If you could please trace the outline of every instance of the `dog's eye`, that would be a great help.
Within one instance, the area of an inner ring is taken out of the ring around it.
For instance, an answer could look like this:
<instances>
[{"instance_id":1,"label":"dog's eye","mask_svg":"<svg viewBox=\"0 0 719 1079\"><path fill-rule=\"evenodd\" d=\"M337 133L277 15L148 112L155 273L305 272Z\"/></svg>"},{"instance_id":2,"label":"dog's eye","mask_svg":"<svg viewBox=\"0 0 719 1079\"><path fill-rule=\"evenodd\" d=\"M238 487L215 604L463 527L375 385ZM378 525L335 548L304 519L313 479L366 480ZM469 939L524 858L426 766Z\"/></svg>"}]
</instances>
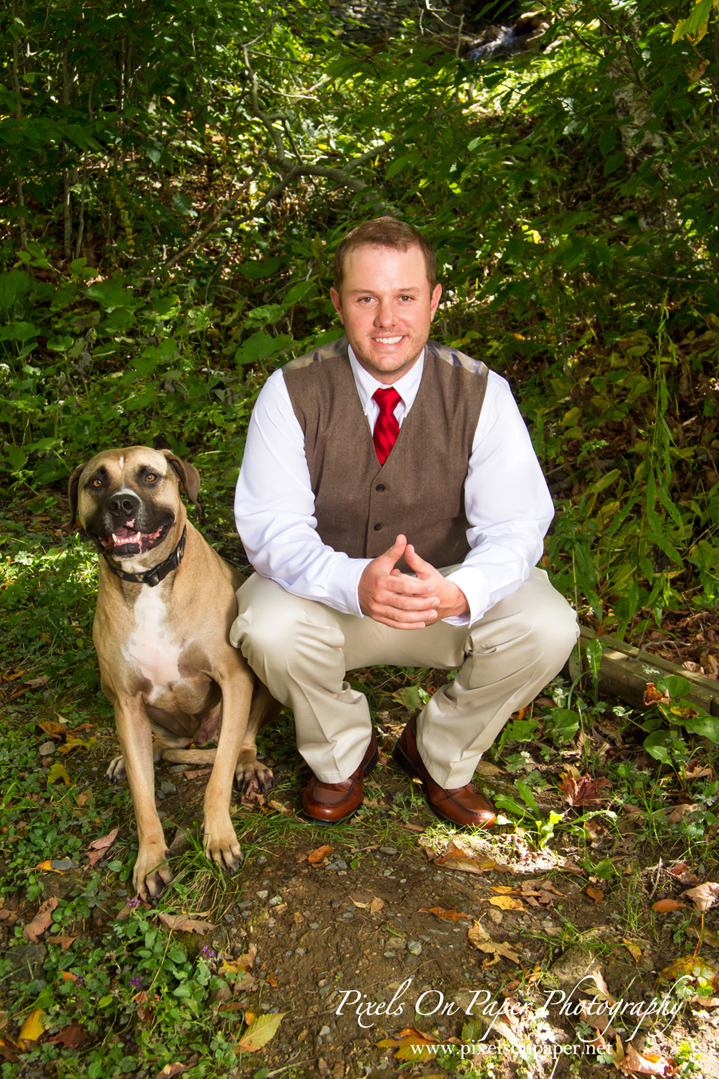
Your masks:
<instances>
[{"instance_id":1,"label":"dog's eye","mask_svg":"<svg viewBox=\"0 0 719 1079\"><path fill-rule=\"evenodd\" d=\"M154 472L150 472L145 475L145 481L149 483L154 483L158 479L158 475Z\"/></svg>"},{"instance_id":2,"label":"dog's eye","mask_svg":"<svg viewBox=\"0 0 719 1079\"><path fill-rule=\"evenodd\" d=\"M91 481L91 486L96 489L98 489L102 487L103 486L102 481L96 478Z\"/></svg>"}]
</instances>

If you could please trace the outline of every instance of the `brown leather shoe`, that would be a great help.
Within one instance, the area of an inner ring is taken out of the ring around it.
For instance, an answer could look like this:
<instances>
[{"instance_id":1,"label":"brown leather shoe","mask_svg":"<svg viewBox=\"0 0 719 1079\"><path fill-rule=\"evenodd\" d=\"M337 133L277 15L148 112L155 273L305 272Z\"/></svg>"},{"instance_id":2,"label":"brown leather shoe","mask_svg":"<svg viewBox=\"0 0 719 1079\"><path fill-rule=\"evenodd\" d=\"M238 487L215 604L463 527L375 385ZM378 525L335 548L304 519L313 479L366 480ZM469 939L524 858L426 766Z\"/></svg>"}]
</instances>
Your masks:
<instances>
[{"instance_id":1,"label":"brown leather shoe","mask_svg":"<svg viewBox=\"0 0 719 1079\"><path fill-rule=\"evenodd\" d=\"M362 783L365 776L370 774L377 762L378 755L376 735L373 729L369 745L361 763L348 779L339 783L325 783L312 776L302 792L303 816L315 824L328 825L339 823L353 814L362 804L363 796Z\"/></svg>"},{"instance_id":2,"label":"brown leather shoe","mask_svg":"<svg viewBox=\"0 0 719 1079\"><path fill-rule=\"evenodd\" d=\"M416 720L412 719L407 725L395 747L393 755L395 761L408 776L421 779L426 800L431 810L440 818L461 826L472 826L482 828L491 828L496 821L497 810L475 787L472 782L456 789L443 789L432 779L421 758L416 743Z\"/></svg>"}]
</instances>

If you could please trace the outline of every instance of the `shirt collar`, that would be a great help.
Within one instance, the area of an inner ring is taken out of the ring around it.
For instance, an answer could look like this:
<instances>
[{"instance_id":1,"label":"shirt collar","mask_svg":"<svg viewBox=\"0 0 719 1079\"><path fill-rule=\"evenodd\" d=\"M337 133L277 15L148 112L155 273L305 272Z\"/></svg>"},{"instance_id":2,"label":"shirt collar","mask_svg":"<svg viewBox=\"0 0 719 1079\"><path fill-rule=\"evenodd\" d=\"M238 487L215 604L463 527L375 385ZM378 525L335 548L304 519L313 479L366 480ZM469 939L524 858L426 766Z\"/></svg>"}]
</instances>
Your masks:
<instances>
[{"instance_id":1,"label":"shirt collar","mask_svg":"<svg viewBox=\"0 0 719 1079\"><path fill-rule=\"evenodd\" d=\"M353 374L362 406L365 413L375 391L386 386L375 379L358 361L351 346L348 342L348 354ZM418 392L422 376L425 354L424 348L420 356L409 372L391 385L400 395L407 411L411 408Z\"/></svg>"}]
</instances>

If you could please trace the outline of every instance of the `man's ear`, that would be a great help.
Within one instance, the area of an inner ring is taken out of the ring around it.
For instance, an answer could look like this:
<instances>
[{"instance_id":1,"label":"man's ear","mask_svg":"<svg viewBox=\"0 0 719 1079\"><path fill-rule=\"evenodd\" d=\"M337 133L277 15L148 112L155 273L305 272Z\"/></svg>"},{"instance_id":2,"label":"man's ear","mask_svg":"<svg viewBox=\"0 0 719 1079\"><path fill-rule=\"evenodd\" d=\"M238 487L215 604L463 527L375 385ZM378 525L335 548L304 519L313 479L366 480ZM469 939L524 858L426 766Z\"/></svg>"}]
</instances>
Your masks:
<instances>
[{"instance_id":1,"label":"man's ear","mask_svg":"<svg viewBox=\"0 0 719 1079\"><path fill-rule=\"evenodd\" d=\"M192 465L179 459L171 450L165 449L159 450L166 458L178 477L192 503L199 509L198 498L200 484L200 476L198 470Z\"/></svg>"},{"instance_id":2,"label":"man's ear","mask_svg":"<svg viewBox=\"0 0 719 1079\"><path fill-rule=\"evenodd\" d=\"M434 317L442 294L442 285L438 283L433 290L431 297L431 321Z\"/></svg>"},{"instance_id":3,"label":"man's ear","mask_svg":"<svg viewBox=\"0 0 719 1079\"><path fill-rule=\"evenodd\" d=\"M344 323L341 300L339 293L333 286L330 290L330 297L334 307L343 325Z\"/></svg>"},{"instance_id":4,"label":"man's ear","mask_svg":"<svg viewBox=\"0 0 719 1079\"><path fill-rule=\"evenodd\" d=\"M85 467L85 464L79 464L73 471L68 482L68 498L70 505L70 517L67 528L71 528L75 525L78 503L79 479Z\"/></svg>"}]
</instances>

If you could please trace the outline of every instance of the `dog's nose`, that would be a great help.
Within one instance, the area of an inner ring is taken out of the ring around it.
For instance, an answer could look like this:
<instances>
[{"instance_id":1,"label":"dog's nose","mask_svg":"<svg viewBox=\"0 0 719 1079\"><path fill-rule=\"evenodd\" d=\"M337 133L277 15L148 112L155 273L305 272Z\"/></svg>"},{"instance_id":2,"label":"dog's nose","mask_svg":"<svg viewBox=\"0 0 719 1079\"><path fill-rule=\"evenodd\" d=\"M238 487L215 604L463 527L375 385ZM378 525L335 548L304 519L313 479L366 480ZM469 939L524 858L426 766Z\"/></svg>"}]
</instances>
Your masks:
<instances>
[{"instance_id":1,"label":"dog's nose","mask_svg":"<svg viewBox=\"0 0 719 1079\"><path fill-rule=\"evenodd\" d=\"M131 516L135 516L140 508L140 503L137 497L125 492L116 495L109 500L107 504L107 508L110 514L115 518L125 520Z\"/></svg>"}]
</instances>

